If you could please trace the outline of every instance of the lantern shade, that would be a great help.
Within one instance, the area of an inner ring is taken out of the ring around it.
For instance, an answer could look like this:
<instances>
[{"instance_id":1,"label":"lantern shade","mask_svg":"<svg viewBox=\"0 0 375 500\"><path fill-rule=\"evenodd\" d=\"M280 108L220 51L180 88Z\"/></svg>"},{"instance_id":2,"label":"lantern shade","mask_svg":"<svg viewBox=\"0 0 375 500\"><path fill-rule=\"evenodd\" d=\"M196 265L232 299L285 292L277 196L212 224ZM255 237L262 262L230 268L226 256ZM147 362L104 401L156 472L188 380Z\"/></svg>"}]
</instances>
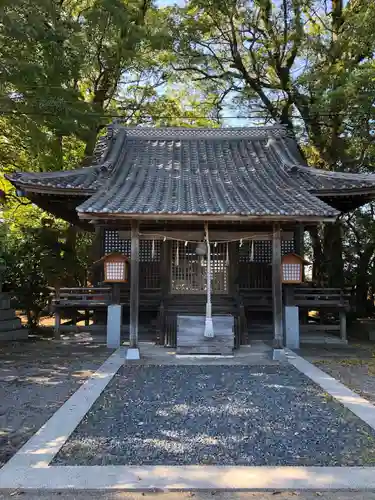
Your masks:
<instances>
[{"instance_id":1,"label":"lantern shade","mask_svg":"<svg viewBox=\"0 0 375 500\"><path fill-rule=\"evenodd\" d=\"M286 255L282 257L281 271L282 275L282 283L289 284L298 284L302 283L303 279L303 265L309 265L309 262L299 255L294 253Z\"/></svg>"},{"instance_id":2,"label":"lantern shade","mask_svg":"<svg viewBox=\"0 0 375 500\"><path fill-rule=\"evenodd\" d=\"M195 251L197 255L202 256L206 254L207 252L207 247L205 242L199 242L197 246Z\"/></svg>"},{"instance_id":3,"label":"lantern shade","mask_svg":"<svg viewBox=\"0 0 375 500\"><path fill-rule=\"evenodd\" d=\"M120 283L124 283L128 281L128 258L120 253L112 253L107 255L103 258L104 262L104 282Z\"/></svg>"}]
</instances>

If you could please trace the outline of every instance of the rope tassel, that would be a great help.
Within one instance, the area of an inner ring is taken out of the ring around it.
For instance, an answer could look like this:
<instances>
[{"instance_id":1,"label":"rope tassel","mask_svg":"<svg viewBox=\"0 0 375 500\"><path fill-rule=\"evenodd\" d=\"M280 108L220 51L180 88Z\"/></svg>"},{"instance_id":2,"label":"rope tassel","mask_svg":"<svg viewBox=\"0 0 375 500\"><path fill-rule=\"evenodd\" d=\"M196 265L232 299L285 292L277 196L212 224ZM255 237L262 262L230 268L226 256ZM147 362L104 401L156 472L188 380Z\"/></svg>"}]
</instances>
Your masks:
<instances>
[{"instance_id":1,"label":"rope tassel","mask_svg":"<svg viewBox=\"0 0 375 500\"><path fill-rule=\"evenodd\" d=\"M205 226L205 236L207 248L207 293L206 312L204 336L208 338L214 338L214 333L212 317L211 289L211 253L208 228L208 224L206 221Z\"/></svg>"},{"instance_id":2,"label":"rope tassel","mask_svg":"<svg viewBox=\"0 0 375 500\"><path fill-rule=\"evenodd\" d=\"M154 260L155 256L155 241L153 238L152 242L151 255L151 259Z\"/></svg>"},{"instance_id":3,"label":"rope tassel","mask_svg":"<svg viewBox=\"0 0 375 500\"><path fill-rule=\"evenodd\" d=\"M179 265L179 242L177 242L176 256L175 261L175 266L178 267Z\"/></svg>"}]
</instances>

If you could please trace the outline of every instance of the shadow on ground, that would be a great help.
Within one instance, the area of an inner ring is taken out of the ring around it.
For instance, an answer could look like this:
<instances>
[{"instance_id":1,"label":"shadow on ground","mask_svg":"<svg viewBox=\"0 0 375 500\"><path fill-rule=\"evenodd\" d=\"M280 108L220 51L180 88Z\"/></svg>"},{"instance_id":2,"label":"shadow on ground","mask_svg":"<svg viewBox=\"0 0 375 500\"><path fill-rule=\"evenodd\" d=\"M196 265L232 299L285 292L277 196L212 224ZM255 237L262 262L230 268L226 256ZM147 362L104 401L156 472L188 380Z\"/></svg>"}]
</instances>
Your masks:
<instances>
[{"instance_id":1,"label":"shadow on ground","mask_svg":"<svg viewBox=\"0 0 375 500\"><path fill-rule=\"evenodd\" d=\"M37 339L32 341L1 343L0 348L0 466L6 462L45 422L98 367L111 353L101 344L76 344Z\"/></svg>"}]
</instances>

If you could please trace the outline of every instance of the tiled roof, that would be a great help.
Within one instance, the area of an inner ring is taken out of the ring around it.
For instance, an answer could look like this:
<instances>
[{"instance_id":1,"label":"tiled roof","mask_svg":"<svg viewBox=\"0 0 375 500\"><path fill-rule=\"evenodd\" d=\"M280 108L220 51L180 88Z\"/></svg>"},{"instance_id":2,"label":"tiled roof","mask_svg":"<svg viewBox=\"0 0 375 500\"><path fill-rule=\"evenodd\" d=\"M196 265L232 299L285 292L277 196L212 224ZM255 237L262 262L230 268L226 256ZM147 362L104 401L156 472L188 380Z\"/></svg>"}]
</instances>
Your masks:
<instances>
[{"instance_id":1,"label":"tiled roof","mask_svg":"<svg viewBox=\"0 0 375 500\"><path fill-rule=\"evenodd\" d=\"M91 165L86 167L63 171L37 173L35 172L19 172L8 174L5 177L13 183L17 187L32 191L69 191L78 195L91 194L97 191L107 179L110 174L110 165L107 160L107 155L109 151L108 145L111 143L106 135L99 138L96 144Z\"/></svg>"},{"instance_id":2,"label":"tiled roof","mask_svg":"<svg viewBox=\"0 0 375 500\"><path fill-rule=\"evenodd\" d=\"M375 189L375 175L370 173L356 173L328 171L307 166L303 161L301 157L295 142L291 138L286 138L284 142L288 143L286 147L280 142L275 142L275 148L291 176L312 193L323 194L326 192L360 190Z\"/></svg>"},{"instance_id":3,"label":"tiled roof","mask_svg":"<svg viewBox=\"0 0 375 500\"><path fill-rule=\"evenodd\" d=\"M87 167L80 169L59 172L37 173L21 173L7 174L6 177L8 179L18 187L22 188L23 187L27 188L31 186L33 187L32 191L40 189L45 189L52 188L55 190L76 190L78 194L85 192L95 192L98 183L98 179L100 172L100 166L95 167Z\"/></svg>"},{"instance_id":4,"label":"tiled roof","mask_svg":"<svg viewBox=\"0 0 375 500\"><path fill-rule=\"evenodd\" d=\"M338 212L317 197L329 191L340 194L346 191L367 189L375 191L375 176L363 174L345 174L314 169L306 166L293 139L288 136L283 126L267 127L209 129L165 128L127 128L118 126L109 128L108 134L97 145L95 162L92 166L69 171L38 174L30 173L14 174L7 176L15 185L29 191L66 192L88 196L87 200L76 209L81 214L150 214L221 215L314 217L334 217Z\"/></svg>"},{"instance_id":5,"label":"tiled roof","mask_svg":"<svg viewBox=\"0 0 375 500\"><path fill-rule=\"evenodd\" d=\"M119 129L116 138L117 154L109 155L113 165L113 172L105 186L76 209L79 213L126 214L273 216L308 216L329 217L338 214L335 210L302 188L285 169L274 147L275 142L284 142L286 134L282 126L244 129Z\"/></svg>"}]
</instances>

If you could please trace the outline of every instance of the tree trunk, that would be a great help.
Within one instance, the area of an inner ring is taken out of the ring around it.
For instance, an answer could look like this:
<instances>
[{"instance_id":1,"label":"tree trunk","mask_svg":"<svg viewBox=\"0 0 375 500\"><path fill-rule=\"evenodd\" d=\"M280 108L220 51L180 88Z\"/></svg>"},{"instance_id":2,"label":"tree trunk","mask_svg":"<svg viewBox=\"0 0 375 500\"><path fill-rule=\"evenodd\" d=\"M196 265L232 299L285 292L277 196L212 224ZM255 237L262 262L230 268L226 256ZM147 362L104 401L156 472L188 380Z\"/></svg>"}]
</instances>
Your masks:
<instances>
[{"instance_id":1,"label":"tree trunk","mask_svg":"<svg viewBox=\"0 0 375 500\"><path fill-rule=\"evenodd\" d=\"M368 244L360 255L359 262L356 274L356 290L355 295L356 313L358 317L367 316L370 312L371 307L368 299L369 291L369 280L368 271L369 265L375 249L373 244Z\"/></svg>"},{"instance_id":2,"label":"tree trunk","mask_svg":"<svg viewBox=\"0 0 375 500\"><path fill-rule=\"evenodd\" d=\"M313 254L313 265L312 276L313 282L319 285L323 285L324 281L323 256L321 240L319 233L319 229L317 226L313 226L308 229L310 236L312 244Z\"/></svg>"},{"instance_id":3,"label":"tree trunk","mask_svg":"<svg viewBox=\"0 0 375 500\"><path fill-rule=\"evenodd\" d=\"M325 273L327 277L327 284L329 287L340 288L344 287L344 276L343 255L342 234L341 223L338 219L334 224L325 224L324 229L323 243L324 245L324 261Z\"/></svg>"}]
</instances>

